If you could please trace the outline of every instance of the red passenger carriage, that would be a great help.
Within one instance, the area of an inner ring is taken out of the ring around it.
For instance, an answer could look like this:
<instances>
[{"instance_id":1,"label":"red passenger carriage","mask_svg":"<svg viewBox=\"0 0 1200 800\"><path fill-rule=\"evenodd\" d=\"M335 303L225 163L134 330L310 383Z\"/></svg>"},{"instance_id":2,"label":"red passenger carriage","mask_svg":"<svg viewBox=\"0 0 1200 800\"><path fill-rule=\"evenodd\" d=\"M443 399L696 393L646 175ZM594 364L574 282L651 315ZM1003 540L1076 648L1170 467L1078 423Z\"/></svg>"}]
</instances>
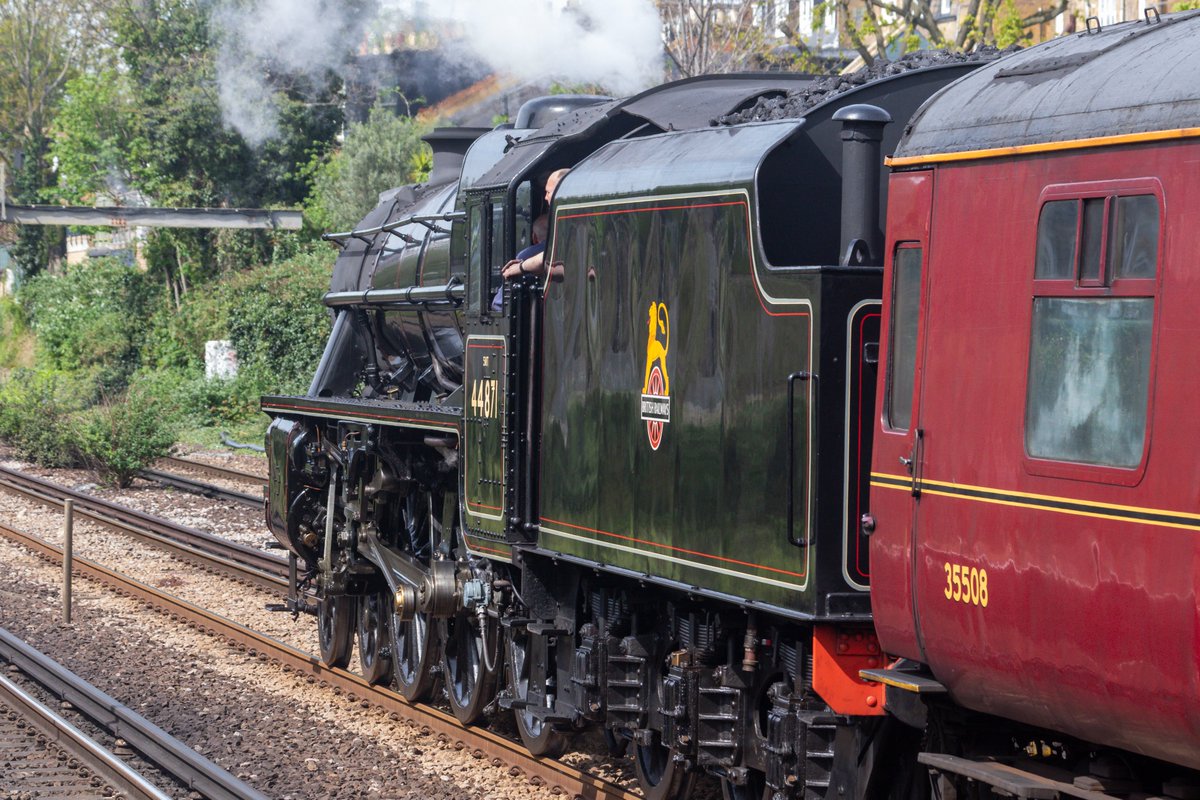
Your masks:
<instances>
[{"instance_id":1,"label":"red passenger carriage","mask_svg":"<svg viewBox=\"0 0 1200 800\"><path fill-rule=\"evenodd\" d=\"M1113 791L1141 785L1185 795L1196 779L1170 780L1175 765L1200 768L1200 623L1196 592L1200 495L1197 351L1200 289L1200 91L1199 17L1148 14L1146 20L1057 40L983 67L939 93L917 116L891 163L879 411L872 470L872 602L879 639L886 651L907 659L889 677L889 706L903 705L904 686L924 693L930 716L926 748L934 751L935 728L962 714L929 697L945 689L956 706L1060 733L1013 736L1065 767L1075 752L1087 777L1064 776L1071 785ZM961 742L957 760L925 756L926 763L995 784L1016 773L978 761L1006 750ZM1004 723L988 723L990 731L1018 731ZM1066 793L1059 787L1033 780L1044 791ZM1066 745L1063 734L1092 744Z\"/></svg>"}]
</instances>

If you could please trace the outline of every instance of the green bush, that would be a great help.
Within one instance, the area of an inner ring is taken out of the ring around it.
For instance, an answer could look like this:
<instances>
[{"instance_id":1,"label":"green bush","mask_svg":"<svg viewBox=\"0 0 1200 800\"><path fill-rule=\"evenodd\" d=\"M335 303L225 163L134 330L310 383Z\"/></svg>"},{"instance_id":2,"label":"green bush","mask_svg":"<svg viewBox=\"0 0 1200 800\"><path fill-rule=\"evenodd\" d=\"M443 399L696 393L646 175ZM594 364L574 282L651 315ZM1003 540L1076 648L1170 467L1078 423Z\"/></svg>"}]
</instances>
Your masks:
<instances>
[{"instance_id":1,"label":"green bush","mask_svg":"<svg viewBox=\"0 0 1200 800\"><path fill-rule=\"evenodd\" d=\"M0 297L0 368L31 367L33 360L34 338L29 331L23 309L10 297Z\"/></svg>"},{"instance_id":2,"label":"green bush","mask_svg":"<svg viewBox=\"0 0 1200 800\"><path fill-rule=\"evenodd\" d=\"M160 399L135 386L121 398L103 402L81 414L77 425L78 445L83 461L98 474L101 479L127 489L139 471L168 452L175 439L173 416Z\"/></svg>"},{"instance_id":3,"label":"green bush","mask_svg":"<svg viewBox=\"0 0 1200 800\"><path fill-rule=\"evenodd\" d=\"M188 293L179 305L164 295L151 309L141 360L143 365L155 368L202 370L204 363L204 345L207 340L227 338L227 305L218 284L203 290L194 290Z\"/></svg>"},{"instance_id":4,"label":"green bush","mask_svg":"<svg viewBox=\"0 0 1200 800\"><path fill-rule=\"evenodd\" d=\"M61 373L15 370L0 389L0 438L9 443L18 457L49 467L74 466L78 457L70 414L79 407L73 400L77 393L71 390L74 382Z\"/></svg>"},{"instance_id":5,"label":"green bush","mask_svg":"<svg viewBox=\"0 0 1200 800\"><path fill-rule=\"evenodd\" d=\"M430 122L395 114L388 108L378 106L372 109L366 122L351 125L347 131L343 148L329 156L316 159L309 167L313 174L313 189L306 203L306 219L318 230L348 230L377 204L379 193L395 187L426 179L432 164L429 147L420 137L432 130Z\"/></svg>"},{"instance_id":6,"label":"green bush","mask_svg":"<svg viewBox=\"0 0 1200 800\"><path fill-rule=\"evenodd\" d=\"M134 376L132 386L158 399L165 414L182 427L215 427L249 420L258 412L259 400L264 391L252 377L241 376L232 380L207 380L201 370L170 369L141 372Z\"/></svg>"},{"instance_id":7,"label":"green bush","mask_svg":"<svg viewBox=\"0 0 1200 800\"><path fill-rule=\"evenodd\" d=\"M331 328L331 316L320 300L328 290L333 254L329 249L312 250L291 259L239 274L223 284L222 289L227 299L229 336L238 354L240 380L247 381L263 392L301 392L306 389L322 353Z\"/></svg>"},{"instance_id":8,"label":"green bush","mask_svg":"<svg viewBox=\"0 0 1200 800\"><path fill-rule=\"evenodd\" d=\"M70 266L64 275L41 274L26 282L19 295L37 339L39 365L57 370L72 371L91 367L103 390L111 392L120 390L137 365L145 326L148 286L138 269L114 259L95 259Z\"/></svg>"}]
</instances>

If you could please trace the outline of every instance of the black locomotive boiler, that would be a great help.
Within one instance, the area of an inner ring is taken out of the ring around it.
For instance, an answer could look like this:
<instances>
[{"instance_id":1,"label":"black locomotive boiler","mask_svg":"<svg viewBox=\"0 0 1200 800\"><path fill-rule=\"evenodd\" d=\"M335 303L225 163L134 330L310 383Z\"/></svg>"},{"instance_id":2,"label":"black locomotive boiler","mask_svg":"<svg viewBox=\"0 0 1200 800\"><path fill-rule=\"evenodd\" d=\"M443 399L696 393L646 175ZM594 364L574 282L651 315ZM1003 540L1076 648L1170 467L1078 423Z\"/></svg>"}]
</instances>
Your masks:
<instances>
[{"instance_id":1,"label":"black locomotive boiler","mask_svg":"<svg viewBox=\"0 0 1200 800\"><path fill-rule=\"evenodd\" d=\"M418 702L442 690L462 723L509 711L533 753L556 754L585 726L602 726L616 747L629 746L648 798L683 797L701 772L718 776L729 798L866 795L891 746L881 687L858 674L884 664L871 624L867 546L859 521L866 509L882 292L884 179L881 153L893 152L909 118L933 92L979 65L958 61L839 84L798 75L708 77L669 84L628 99L554 98L527 105L512 126L489 131L446 129L431 136L436 165L429 183L389 191L354 231L329 236L342 246L326 301L335 316L332 335L306 396L264 398L270 471L268 524L300 567L291 603L315 590L323 660L345 667L357 632L362 672ZM547 276L504 283L499 268L531 240L535 220L548 213ZM713 119L757 109L757 119L800 98L804 110L773 121L713 125ZM548 208L541 189L549 172L569 168Z\"/></svg>"}]
</instances>

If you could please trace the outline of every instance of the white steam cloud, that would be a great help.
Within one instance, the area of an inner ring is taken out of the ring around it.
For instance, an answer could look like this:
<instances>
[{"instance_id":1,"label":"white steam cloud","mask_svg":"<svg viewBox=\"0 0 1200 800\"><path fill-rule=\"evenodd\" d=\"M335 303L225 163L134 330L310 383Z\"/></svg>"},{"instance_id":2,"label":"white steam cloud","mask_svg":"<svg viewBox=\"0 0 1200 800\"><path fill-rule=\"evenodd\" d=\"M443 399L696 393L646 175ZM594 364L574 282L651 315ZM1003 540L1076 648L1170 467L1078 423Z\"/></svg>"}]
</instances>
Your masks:
<instances>
[{"instance_id":1,"label":"white steam cloud","mask_svg":"<svg viewBox=\"0 0 1200 800\"><path fill-rule=\"evenodd\" d=\"M653 0L467 0L431 2L424 0L393 0L388 5L417 20L457 23L465 34L465 45L497 71L527 80L556 80L568 84L597 84L620 95L633 93L661 81L662 59L661 23Z\"/></svg>"},{"instance_id":2,"label":"white steam cloud","mask_svg":"<svg viewBox=\"0 0 1200 800\"><path fill-rule=\"evenodd\" d=\"M277 79L293 76L309 80L321 80L328 71L341 73L349 55L357 49L369 18L336 0L223 0L215 5L210 21L218 42L217 82L222 112L226 125L240 132L249 143L256 146L277 134L278 108L274 98L276 88L268 79L268 71ZM374 8L366 16L374 16Z\"/></svg>"},{"instance_id":3,"label":"white steam cloud","mask_svg":"<svg viewBox=\"0 0 1200 800\"><path fill-rule=\"evenodd\" d=\"M451 26L463 35L460 41L443 41L441 46L467 49L459 55L481 59L497 72L530 81L556 81L566 85L594 84L618 95L630 94L659 82L662 74L661 24L653 0L382 0L383 19L404 20L415 26ZM211 21L219 43L218 88L225 124L238 131L254 146L276 135L278 110L268 72L318 80L330 70L343 75L348 56L357 50L367 30L379 32L382 24L373 14L335 0L218 0Z\"/></svg>"}]
</instances>

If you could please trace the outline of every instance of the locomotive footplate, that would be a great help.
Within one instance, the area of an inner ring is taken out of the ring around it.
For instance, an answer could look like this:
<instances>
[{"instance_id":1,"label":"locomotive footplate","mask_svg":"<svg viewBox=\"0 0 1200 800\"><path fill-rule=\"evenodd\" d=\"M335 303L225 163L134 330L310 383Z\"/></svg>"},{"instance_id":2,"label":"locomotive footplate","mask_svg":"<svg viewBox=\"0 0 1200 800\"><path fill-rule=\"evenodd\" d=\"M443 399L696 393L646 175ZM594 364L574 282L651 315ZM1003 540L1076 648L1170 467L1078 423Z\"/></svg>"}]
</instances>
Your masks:
<instances>
[{"instance_id":1,"label":"locomotive footplate","mask_svg":"<svg viewBox=\"0 0 1200 800\"><path fill-rule=\"evenodd\" d=\"M342 397L333 398L286 396L264 396L261 400L261 408L265 413L289 416L294 415L325 418L345 422L354 422L442 431L456 435L463 411L460 407L434 405L429 403L417 403Z\"/></svg>"}]
</instances>

